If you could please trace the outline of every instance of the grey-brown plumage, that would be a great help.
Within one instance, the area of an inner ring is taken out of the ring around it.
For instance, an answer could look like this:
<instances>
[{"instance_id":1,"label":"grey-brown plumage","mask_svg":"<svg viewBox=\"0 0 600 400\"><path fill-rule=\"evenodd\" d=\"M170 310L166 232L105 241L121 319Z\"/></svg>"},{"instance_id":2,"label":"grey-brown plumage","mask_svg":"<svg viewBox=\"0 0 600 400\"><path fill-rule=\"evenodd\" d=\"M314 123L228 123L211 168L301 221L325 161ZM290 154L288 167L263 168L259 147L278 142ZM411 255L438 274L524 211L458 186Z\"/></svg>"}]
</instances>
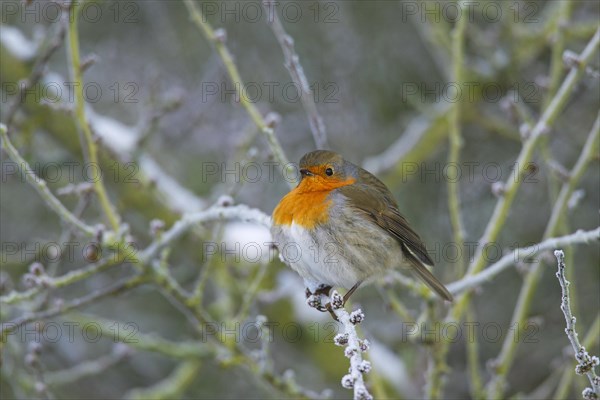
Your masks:
<instances>
[{"instance_id":1,"label":"grey-brown plumage","mask_svg":"<svg viewBox=\"0 0 600 400\"><path fill-rule=\"evenodd\" d=\"M414 272L433 290L446 300L452 301L453 297L439 280L427 269L426 265L433 266L434 262L429 256L424 244L419 236L410 226L404 216L400 214L397 204L388 188L377 178L366 170L347 162L358 171L357 183L336 189L348 199L348 204L366 215L379 226L394 236L400 242L404 257L411 263Z\"/></svg>"}]
</instances>

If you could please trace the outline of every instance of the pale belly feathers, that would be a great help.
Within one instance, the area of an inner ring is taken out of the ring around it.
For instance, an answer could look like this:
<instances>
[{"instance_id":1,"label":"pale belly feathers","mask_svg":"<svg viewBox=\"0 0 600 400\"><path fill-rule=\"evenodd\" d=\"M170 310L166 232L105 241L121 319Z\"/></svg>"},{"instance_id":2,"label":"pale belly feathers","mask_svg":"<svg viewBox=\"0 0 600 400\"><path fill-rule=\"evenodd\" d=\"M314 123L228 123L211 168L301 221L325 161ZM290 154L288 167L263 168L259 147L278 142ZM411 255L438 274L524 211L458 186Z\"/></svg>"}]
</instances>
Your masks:
<instances>
[{"instance_id":1,"label":"pale belly feathers","mask_svg":"<svg viewBox=\"0 0 600 400\"><path fill-rule=\"evenodd\" d=\"M293 222L289 225L275 225L272 229L273 238L277 245L282 259L304 279L306 287L313 291L321 284L348 289L360 282L366 283L382 275L389 269L398 267L403 264L402 251L398 242L375 224L351 214L351 215L336 215L331 218L344 218L345 224L335 224L335 230L326 225L319 225L314 229L308 230Z\"/></svg>"}]
</instances>

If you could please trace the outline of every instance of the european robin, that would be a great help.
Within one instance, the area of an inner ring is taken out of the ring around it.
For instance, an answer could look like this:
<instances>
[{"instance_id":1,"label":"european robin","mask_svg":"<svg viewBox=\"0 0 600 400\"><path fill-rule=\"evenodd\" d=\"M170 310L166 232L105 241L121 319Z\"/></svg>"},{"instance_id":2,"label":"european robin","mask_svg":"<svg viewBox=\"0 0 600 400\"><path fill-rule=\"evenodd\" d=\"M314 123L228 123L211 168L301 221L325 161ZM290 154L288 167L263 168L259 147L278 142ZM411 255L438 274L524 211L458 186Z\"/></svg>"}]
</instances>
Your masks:
<instances>
[{"instance_id":1,"label":"european robin","mask_svg":"<svg viewBox=\"0 0 600 400\"><path fill-rule=\"evenodd\" d=\"M299 184L284 197L273 211L271 232L284 261L297 271L304 280L307 294L328 294L332 287L341 287L349 290L344 297L344 303L361 284L369 283L394 268L407 267L445 300L452 301L452 296L446 288L427 268L433 264L421 239L401 213L389 189L376 177L362 168L346 160L333 151L317 150L308 153L301 158L299 165L301 177Z\"/></svg>"}]
</instances>

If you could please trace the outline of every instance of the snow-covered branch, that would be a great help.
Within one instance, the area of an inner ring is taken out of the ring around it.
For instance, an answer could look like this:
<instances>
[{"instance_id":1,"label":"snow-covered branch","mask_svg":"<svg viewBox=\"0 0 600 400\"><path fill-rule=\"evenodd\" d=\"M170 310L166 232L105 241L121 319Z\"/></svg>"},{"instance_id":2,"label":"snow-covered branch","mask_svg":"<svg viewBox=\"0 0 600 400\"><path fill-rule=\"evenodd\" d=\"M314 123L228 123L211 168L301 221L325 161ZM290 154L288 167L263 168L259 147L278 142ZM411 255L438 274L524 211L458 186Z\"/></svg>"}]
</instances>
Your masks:
<instances>
[{"instance_id":1,"label":"snow-covered branch","mask_svg":"<svg viewBox=\"0 0 600 400\"><path fill-rule=\"evenodd\" d=\"M562 290L561 303L561 309L565 317L566 323L566 327L565 331L575 353L575 357L578 363L575 369L577 374L581 375L586 374L591 384L591 388L587 388L581 393L585 399L598 399L600 392L600 378L595 371L595 367L600 364L600 359L596 356L591 356L581 344L578 339L578 335L575 329L576 319L571 312L569 286L570 282L566 279L565 275L564 252L561 250L555 250L554 253L558 263L558 270L556 274Z\"/></svg>"},{"instance_id":2,"label":"snow-covered branch","mask_svg":"<svg viewBox=\"0 0 600 400\"><path fill-rule=\"evenodd\" d=\"M251 208L245 205L231 205L233 200L226 196L219 199L215 205L203 211L186 214L167 231L158 238L140 254L140 259L144 264L157 254L159 250L163 248L178 238L194 226L200 223L213 221L221 219L234 220L240 220L248 222L253 222L267 227L271 226L270 217L258 209Z\"/></svg>"},{"instance_id":3,"label":"snow-covered branch","mask_svg":"<svg viewBox=\"0 0 600 400\"><path fill-rule=\"evenodd\" d=\"M453 294L457 294L464 291L490 281L499 273L514 265L519 261L525 258L535 256L550 249L579 243L587 243L600 240L600 227L589 231L579 230L572 234L556 238L551 238L534 245L522 248L518 248L503 257L498 261L481 272L471 276L467 276L462 279L447 285L448 290Z\"/></svg>"},{"instance_id":4,"label":"snow-covered branch","mask_svg":"<svg viewBox=\"0 0 600 400\"><path fill-rule=\"evenodd\" d=\"M329 309L343 326L344 333L338 334L334 337L335 344L339 346L345 346L345 355L350 361L349 373L343 376L341 382L342 386L347 389L353 389L355 400L369 400L374 398L365 386L364 375L370 371L371 367L371 363L367 360L363 360L362 353L368 351L370 344L367 339L360 339L356 329L356 325L362 322L365 317L361 309L358 309L350 313L344 308L343 302L343 298L337 291L333 290L330 297L322 294L318 296L314 295L309 296L306 303L311 307L318 309L323 310L322 302L330 302L325 308Z\"/></svg>"}]
</instances>

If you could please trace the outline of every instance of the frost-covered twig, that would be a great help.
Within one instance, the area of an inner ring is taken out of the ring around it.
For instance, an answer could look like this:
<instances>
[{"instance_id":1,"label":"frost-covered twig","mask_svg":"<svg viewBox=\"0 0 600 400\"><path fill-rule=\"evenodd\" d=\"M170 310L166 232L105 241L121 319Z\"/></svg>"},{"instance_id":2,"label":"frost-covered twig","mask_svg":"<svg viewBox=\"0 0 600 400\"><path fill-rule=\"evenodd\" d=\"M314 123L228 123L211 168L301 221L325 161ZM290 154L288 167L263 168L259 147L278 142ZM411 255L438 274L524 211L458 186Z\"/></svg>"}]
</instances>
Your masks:
<instances>
[{"instance_id":1,"label":"frost-covered twig","mask_svg":"<svg viewBox=\"0 0 600 400\"><path fill-rule=\"evenodd\" d=\"M520 260L537 255L550 249L574 244L587 243L600 240L600 227L589 231L579 230L572 234L560 237L548 239L540 243L530 246L522 248L517 248L478 274L466 277L462 279L447 285L448 290L453 294L457 294L490 281L494 277L501 272L514 265Z\"/></svg>"},{"instance_id":2,"label":"frost-covered twig","mask_svg":"<svg viewBox=\"0 0 600 400\"><path fill-rule=\"evenodd\" d=\"M558 399L567 398L571 386L572 380L574 376L570 369L562 368L562 374L555 392L552 397ZM582 345L587 348L595 345L598 341L600 337L600 314L595 319L588 331L583 340Z\"/></svg>"},{"instance_id":3,"label":"frost-covered twig","mask_svg":"<svg viewBox=\"0 0 600 400\"><path fill-rule=\"evenodd\" d=\"M204 211L185 215L141 253L139 258L142 263L146 263L164 247L169 244L182 235L198 223L207 222L223 219L235 219L250 222L254 222L267 227L271 226L270 217L258 209L251 208L245 205L227 206L220 205L218 201L217 204Z\"/></svg>"},{"instance_id":4,"label":"frost-covered twig","mask_svg":"<svg viewBox=\"0 0 600 400\"><path fill-rule=\"evenodd\" d=\"M11 159L17 164L23 168L26 179L38 193L49 207L66 223L76 227L86 235L92 237L96 236L97 232L94 228L89 226L74 215L52 194L45 181L36 175L28 163L21 156L11 142L7 134L7 129L4 124L0 124L0 134L2 147L8 154Z\"/></svg>"},{"instance_id":5,"label":"frost-covered twig","mask_svg":"<svg viewBox=\"0 0 600 400\"><path fill-rule=\"evenodd\" d=\"M276 11L276 3L272 0L263 0L263 4L269 16L267 20L269 25L272 29L276 38L282 49L285 59L285 65L289 72L300 93L300 98L307 115L315 143L318 149L324 149L328 148L326 129L322 118L317 110L313 93L309 85L302 66L299 61L299 56L295 51L293 38L285 31Z\"/></svg>"},{"instance_id":6,"label":"frost-covered twig","mask_svg":"<svg viewBox=\"0 0 600 400\"><path fill-rule=\"evenodd\" d=\"M355 400L364 399L373 399L373 397L365 386L364 375L370 371L371 367L371 362L362 359L362 354L368 350L370 345L368 339L360 339L356 331L356 325L362 322L365 317L361 309L358 309L350 313L343 307L343 298L337 291L333 290L329 298L324 295L317 296L311 295L307 300L307 304L314 308L318 308L325 301L329 301L331 309L344 329L344 333L336 335L334 339L335 344L341 346L345 346L345 354L350 360L350 364L349 373L342 378L341 383L344 388L353 389Z\"/></svg>"},{"instance_id":7,"label":"frost-covered twig","mask_svg":"<svg viewBox=\"0 0 600 400\"><path fill-rule=\"evenodd\" d=\"M575 329L576 319L572 314L570 305L569 282L565 276L564 251L555 249L554 254L557 260L558 266L558 270L556 274L562 290L561 305L560 307L565 317L566 323L566 327L565 331L575 353L575 357L578 363L575 369L576 373L580 375L587 375L592 387L584 389L582 394L585 399L598 399L600 396L600 379L595 371L595 366L600 365L600 359L596 356L590 356L584 347L580 344L577 333Z\"/></svg>"}]
</instances>

